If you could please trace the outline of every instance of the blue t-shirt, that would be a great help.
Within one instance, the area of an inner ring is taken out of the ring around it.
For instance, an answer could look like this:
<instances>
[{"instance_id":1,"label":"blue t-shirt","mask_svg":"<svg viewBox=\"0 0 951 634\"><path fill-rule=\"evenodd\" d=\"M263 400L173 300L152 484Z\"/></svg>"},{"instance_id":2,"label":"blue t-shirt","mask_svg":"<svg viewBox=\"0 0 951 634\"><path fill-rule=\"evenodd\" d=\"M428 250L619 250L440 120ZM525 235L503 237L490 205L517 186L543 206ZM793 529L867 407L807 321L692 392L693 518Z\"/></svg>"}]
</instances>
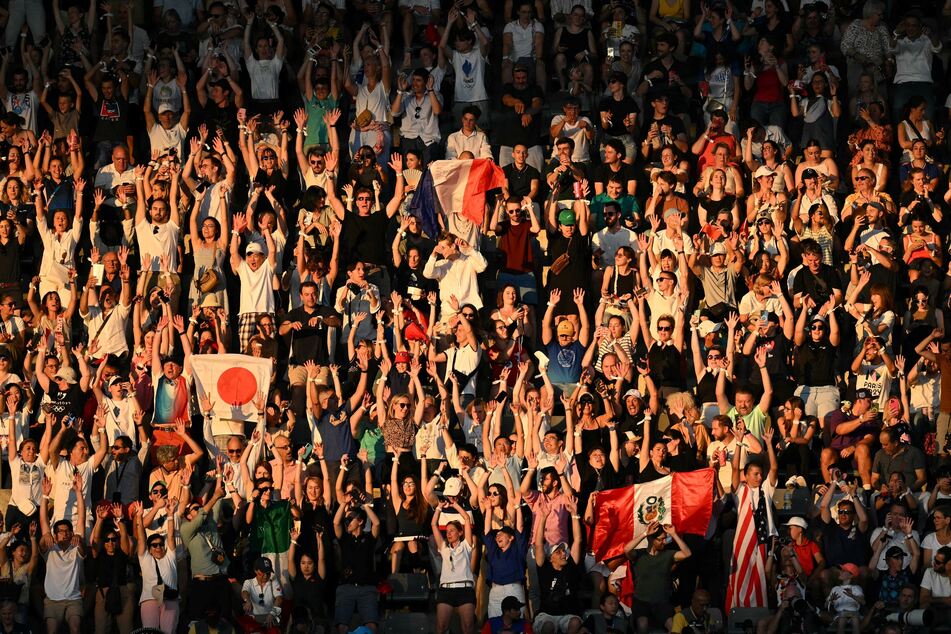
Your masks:
<instances>
[{"instance_id":1,"label":"blue t-shirt","mask_svg":"<svg viewBox=\"0 0 951 634\"><path fill-rule=\"evenodd\" d=\"M325 411L316 425L322 439L326 461L339 461L344 454L354 456L357 451L357 444L352 434L349 419L352 412L348 402L334 411ZM308 411L308 419L312 422L313 415Z\"/></svg>"},{"instance_id":2,"label":"blue t-shirt","mask_svg":"<svg viewBox=\"0 0 951 634\"><path fill-rule=\"evenodd\" d=\"M551 382L557 384L574 383L580 380L582 369L582 364L585 348L579 341L575 341L567 346L562 346L556 340L549 343L546 348L546 353L549 358L548 374Z\"/></svg>"}]
</instances>

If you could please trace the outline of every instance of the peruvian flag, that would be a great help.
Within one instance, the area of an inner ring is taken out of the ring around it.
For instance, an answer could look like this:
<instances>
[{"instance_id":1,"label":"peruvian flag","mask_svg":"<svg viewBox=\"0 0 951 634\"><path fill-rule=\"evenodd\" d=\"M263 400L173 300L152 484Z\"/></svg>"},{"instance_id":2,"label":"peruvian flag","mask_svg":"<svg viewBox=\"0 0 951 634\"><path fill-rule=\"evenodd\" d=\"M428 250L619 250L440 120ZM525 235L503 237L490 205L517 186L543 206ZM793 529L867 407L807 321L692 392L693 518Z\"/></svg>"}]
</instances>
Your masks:
<instances>
[{"instance_id":1,"label":"peruvian flag","mask_svg":"<svg viewBox=\"0 0 951 634\"><path fill-rule=\"evenodd\" d=\"M239 421L256 420L257 410L253 403L259 392L267 396L271 379L272 363L270 359L240 354L204 354L191 356L191 362L195 384L199 398L207 394L213 403L214 412L220 423L227 426L229 421ZM213 432L226 434L235 433L228 428Z\"/></svg>"},{"instance_id":2,"label":"peruvian flag","mask_svg":"<svg viewBox=\"0 0 951 634\"><path fill-rule=\"evenodd\" d=\"M410 205L410 212L419 217L422 222L424 230L431 236L439 234L439 227L436 219L440 210L447 214L456 213L466 218L478 226L482 224L485 211L485 195L487 190L501 187L504 183L504 172L490 159L474 159L470 160L442 160L431 162L417 189Z\"/></svg>"},{"instance_id":3,"label":"peruvian flag","mask_svg":"<svg viewBox=\"0 0 951 634\"><path fill-rule=\"evenodd\" d=\"M589 503L594 504L594 524L590 531L589 542L596 561L603 561L624 555L624 546L631 540L645 535L648 526L654 521L662 525L672 524L679 533L705 534L711 518L714 480L714 470L708 468L689 472L678 472L651 482L593 493ZM646 542L642 541L640 547L646 546Z\"/></svg>"}]
</instances>

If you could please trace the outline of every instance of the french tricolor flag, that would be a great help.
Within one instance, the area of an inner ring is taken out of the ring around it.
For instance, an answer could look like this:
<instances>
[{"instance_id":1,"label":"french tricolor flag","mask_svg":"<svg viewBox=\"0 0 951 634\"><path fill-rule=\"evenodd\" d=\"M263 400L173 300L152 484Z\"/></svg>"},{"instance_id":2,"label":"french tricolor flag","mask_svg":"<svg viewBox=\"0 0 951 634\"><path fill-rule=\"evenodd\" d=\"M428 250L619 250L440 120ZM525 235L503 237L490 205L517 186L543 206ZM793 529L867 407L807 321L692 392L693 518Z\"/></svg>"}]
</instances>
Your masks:
<instances>
[{"instance_id":1,"label":"french tricolor flag","mask_svg":"<svg viewBox=\"0 0 951 634\"><path fill-rule=\"evenodd\" d=\"M439 224L437 218L439 213L458 213L478 226L483 222L485 211L485 194L489 190L501 187L504 182L504 173L491 159L475 159L471 160L445 160L435 161L430 164L417 189L410 205L410 213L419 217L427 234L435 237L439 232Z\"/></svg>"}]
</instances>

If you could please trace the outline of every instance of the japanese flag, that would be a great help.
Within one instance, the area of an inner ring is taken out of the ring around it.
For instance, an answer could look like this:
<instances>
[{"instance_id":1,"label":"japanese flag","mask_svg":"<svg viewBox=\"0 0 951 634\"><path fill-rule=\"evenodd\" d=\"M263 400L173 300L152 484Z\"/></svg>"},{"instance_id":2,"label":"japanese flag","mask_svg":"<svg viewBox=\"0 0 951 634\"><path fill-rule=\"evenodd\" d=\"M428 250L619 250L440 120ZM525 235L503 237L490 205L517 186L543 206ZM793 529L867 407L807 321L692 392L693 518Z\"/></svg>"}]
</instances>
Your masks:
<instances>
[{"instance_id":1,"label":"japanese flag","mask_svg":"<svg viewBox=\"0 0 951 634\"><path fill-rule=\"evenodd\" d=\"M268 393L272 368L272 362L268 359L239 354L205 354L191 356L194 381L199 398L207 395L213 403L214 414L221 421L239 421L256 420L257 410L253 403L259 392ZM224 429L222 433L233 433Z\"/></svg>"}]
</instances>

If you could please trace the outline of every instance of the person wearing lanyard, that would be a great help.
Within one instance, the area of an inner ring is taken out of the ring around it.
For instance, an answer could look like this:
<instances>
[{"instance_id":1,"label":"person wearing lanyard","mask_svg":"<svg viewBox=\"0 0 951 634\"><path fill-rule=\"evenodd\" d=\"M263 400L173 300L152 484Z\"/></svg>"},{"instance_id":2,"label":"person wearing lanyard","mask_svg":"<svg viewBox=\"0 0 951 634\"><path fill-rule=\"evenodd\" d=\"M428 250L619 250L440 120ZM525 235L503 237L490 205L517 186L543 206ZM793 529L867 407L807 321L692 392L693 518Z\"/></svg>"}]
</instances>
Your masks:
<instances>
[{"instance_id":1,"label":"person wearing lanyard","mask_svg":"<svg viewBox=\"0 0 951 634\"><path fill-rule=\"evenodd\" d=\"M443 634L448 631L454 611L458 613L462 632L473 632L474 625L476 597L473 570L475 563L475 540L469 515L462 507L457 499L445 500L435 510L431 524L435 547L442 560L439 586L436 596L437 607L436 622L436 634ZM449 521L446 525L446 533L444 538L439 528L439 523L442 510L453 508L461 519Z\"/></svg>"}]
</instances>

